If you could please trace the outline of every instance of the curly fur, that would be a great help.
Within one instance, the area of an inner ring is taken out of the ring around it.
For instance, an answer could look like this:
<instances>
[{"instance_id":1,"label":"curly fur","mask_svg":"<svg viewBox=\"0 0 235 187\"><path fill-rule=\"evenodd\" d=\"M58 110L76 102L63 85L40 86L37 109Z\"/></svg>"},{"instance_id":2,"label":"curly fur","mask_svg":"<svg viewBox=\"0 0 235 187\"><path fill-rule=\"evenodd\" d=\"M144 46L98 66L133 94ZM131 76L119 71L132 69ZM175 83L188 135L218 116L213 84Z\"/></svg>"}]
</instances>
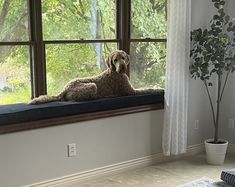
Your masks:
<instances>
[{"instance_id":1,"label":"curly fur","mask_svg":"<svg viewBox=\"0 0 235 187\"><path fill-rule=\"evenodd\" d=\"M153 93L160 92L163 90L149 89L134 89L129 80L129 78L126 73L127 71L127 67L129 63L129 55L122 50L118 50L111 53L106 59L107 70L106 70L99 75L95 77L83 78L79 78L72 80L66 84L62 91L56 96L51 96L43 95L33 99L29 104L39 104L51 102L56 101L81 101L101 98L108 97L122 96L131 95Z\"/></svg>"}]
</instances>

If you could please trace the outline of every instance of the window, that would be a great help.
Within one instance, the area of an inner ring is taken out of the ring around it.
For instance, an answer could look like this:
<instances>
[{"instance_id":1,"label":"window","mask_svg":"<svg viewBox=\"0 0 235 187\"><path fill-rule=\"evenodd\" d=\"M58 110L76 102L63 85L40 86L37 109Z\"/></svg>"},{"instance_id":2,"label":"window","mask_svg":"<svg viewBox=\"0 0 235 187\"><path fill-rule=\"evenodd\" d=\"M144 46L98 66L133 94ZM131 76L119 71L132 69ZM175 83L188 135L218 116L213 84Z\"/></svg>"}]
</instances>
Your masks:
<instances>
[{"instance_id":1,"label":"window","mask_svg":"<svg viewBox=\"0 0 235 187\"><path fill-rule=\"evenodd\" d=\"M130 27L131 31L130 48L131 63L130 72L130 79L135 88L139 88L148 87L164 88L165 73L166 55L166 35L167 31L166 20L166 7L167 0L131 0L131 18Z\"/></svg>"},{"instance_id":2,"label":"window","mask_svg":"<svg viewBox=\"0 0 235 187\"><path fill-rule=\"evenodd\" d=\"M28 18L29 20L28 7L27 2L23 0L15 0L9 1L0 1L0 39L1 43L0 48L0 104L5 103L14 103L19 101L24 102L30 99L31 95L30 58L30 46L28 26L29 25Z\"/></svg>"},{"instance_id":3,"label":"window","mask_svg":"<svg viewBox=\"0 0 235 187\"><path fill-rule=\"evenodd\" d=\"M2 0L0 3L0 104L7 104L27 102L32 98L44 94L54 95L58 93L68 81L74 78L92 76L98 74L106 68L104 61L105 57L112 51L116 49L120 49L124 50L131 55L131 63L128 74L132 83L136 88L147 87L164 87L164 75L166 56L166 0L73 0L69 1L59 0Z\"/></svg>"}]
</instances>

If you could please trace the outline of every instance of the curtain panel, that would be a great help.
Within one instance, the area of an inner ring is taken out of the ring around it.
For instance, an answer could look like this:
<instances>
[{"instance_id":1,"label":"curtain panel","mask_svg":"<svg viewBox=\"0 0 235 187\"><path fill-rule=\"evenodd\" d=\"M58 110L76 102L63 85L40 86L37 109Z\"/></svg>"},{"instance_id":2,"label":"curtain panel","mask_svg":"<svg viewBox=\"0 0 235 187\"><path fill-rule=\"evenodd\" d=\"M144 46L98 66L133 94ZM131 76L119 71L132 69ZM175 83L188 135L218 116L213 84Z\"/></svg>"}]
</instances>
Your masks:
<instances>
[{"instance_id":1,"label":"curtain panel","mask_svg":"<svg viewBox=\"0 0 235 187\"><path fill-rule=\"evenodd\" d=\"M191 19L191 0L168 0L168 26L167 49L166 79L165 92L165 106L164 121L162 142L163 152L166 155L177 155L186 152L187 142L187 132L188 102L189 72L190 50L190 41Z\"/></svg>"}]
</instances>

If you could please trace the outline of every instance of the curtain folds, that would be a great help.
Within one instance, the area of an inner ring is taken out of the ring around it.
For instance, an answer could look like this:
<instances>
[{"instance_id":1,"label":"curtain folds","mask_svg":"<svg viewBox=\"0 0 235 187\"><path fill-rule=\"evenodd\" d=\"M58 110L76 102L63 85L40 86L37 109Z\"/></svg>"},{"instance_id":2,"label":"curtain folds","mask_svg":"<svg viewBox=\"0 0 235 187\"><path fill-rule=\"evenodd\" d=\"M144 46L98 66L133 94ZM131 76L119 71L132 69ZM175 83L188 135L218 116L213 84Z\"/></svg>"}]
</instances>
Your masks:
<instances>
[{"instance_id":1,"label":"curtain folds","mask_svg":"<svg viewBox=\"0 0 235 187\"><path fill-rule=\"evenodd\" d=\"M186 151L187 143L187 128L188 106L189 66L190 56L190 41L191 19L191 0L168 0L168 26L167 49L167 56L166 75L165 98L165 108L164 121L162 143L163 151L165 155L175 155L187 152Z\"/></svg>"}]
</instances>

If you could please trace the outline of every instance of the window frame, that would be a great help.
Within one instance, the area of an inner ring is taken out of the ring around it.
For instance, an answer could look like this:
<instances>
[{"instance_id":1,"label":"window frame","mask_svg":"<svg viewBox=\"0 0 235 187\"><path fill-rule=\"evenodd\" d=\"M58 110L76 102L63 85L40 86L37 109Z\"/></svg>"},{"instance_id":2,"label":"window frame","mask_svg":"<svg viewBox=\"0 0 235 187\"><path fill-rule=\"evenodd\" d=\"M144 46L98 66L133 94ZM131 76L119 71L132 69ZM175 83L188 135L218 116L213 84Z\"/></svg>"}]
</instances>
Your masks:
<instances>
[{"instance_id":1,"label":"window frame","mask_svg":"<svg viewBox=\"0 0 235 187\"><path fill-rule=\"evenodd\" d=\"M27 0L28 4L29 18L29 41L18 41L0 42L0 46L13 45L25 45L29 46L30 50L30 61L31 83L31 96L32 98L47 94L46 66L46 44L72 44L105 43L117 43L118 49L126 51L129 55L130 51L130 46L132 42L161 42L166 43L167 41L165 38L161 39L155 38L131 38L131 32L130 28L131 22L131 0L116 0L116 39L99 39L87 40L83 39L77 40L43 40L42 19L42 0ZM128 70L127 74L130 78L130 66L128 66Z\"/></svg>"}]
</instances>

